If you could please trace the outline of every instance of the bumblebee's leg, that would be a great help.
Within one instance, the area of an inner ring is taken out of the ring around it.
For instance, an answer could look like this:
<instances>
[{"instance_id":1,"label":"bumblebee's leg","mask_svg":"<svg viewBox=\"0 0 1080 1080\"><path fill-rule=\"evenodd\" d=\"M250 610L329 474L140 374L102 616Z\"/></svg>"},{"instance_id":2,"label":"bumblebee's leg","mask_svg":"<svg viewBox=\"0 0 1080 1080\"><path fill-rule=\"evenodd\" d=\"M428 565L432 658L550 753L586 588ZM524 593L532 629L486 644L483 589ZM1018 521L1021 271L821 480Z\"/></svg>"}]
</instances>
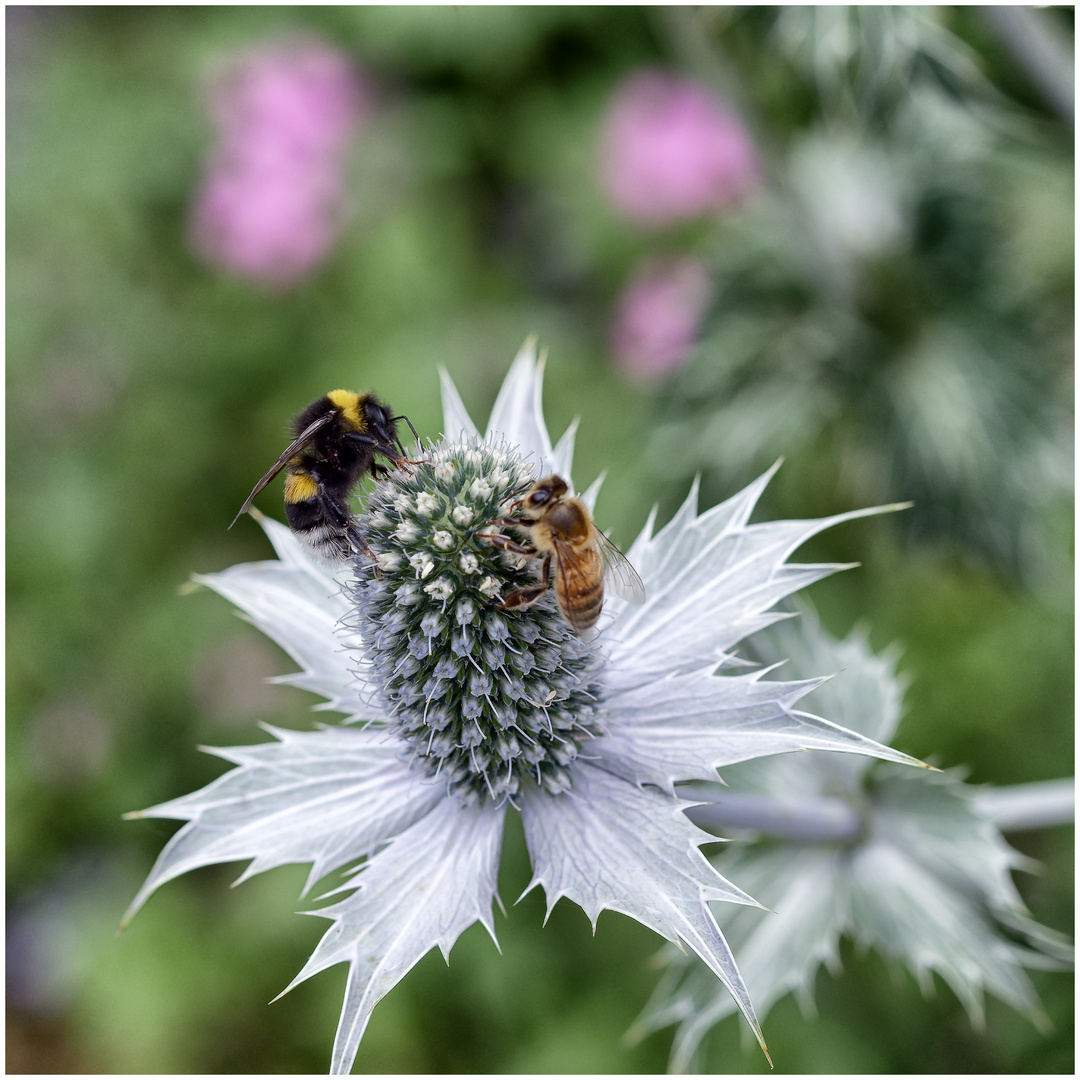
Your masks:
<instances>
[{"instance_id":1,"label":"bumblebee's leg","mask_svg":"<svg viewBox=\"0 0 1080 1080\"><path fill-rule=\"evenodd\" d=\"M541 579L538 585L513 591L505 596L499 608L503 610L513 610L531 605L540 599L550 586L550 575L551 555L549 554L544 557L541 574Z\"/></svg>"},{"instance_id":2,"label":"bumblebee's leg","mask_svg":"<svg viewBox=\"0 0 1080 1080\"><path fill-rule=\"evenodd\" d=\"M409 466L426 463L426 461L413 461L397 454L396 449L391 456L381 445L375 448L392 463L393 467L399 468L407 474L412 476L412 470ZM370 473L376 481L384 479L390 475L390 468L372 461L370 467Z\"/></svg>"},{"instance_id":3,"label":"bumblebee's leg","mask_svg":"<svg viewBox=\"0 0 1080 1080\"><path fill-rule=\"evenodd\" d=\"M414 459L409 459L405 454L403 445L398 441L393 449L393 455L387 453L386 457L392 457L396 465L411 474L411 470L405 467L431 463L429 458Z\"/></svg>"},{"instance_id":4,"label":"bumblebee's leg","mask_svg":"<svg viewBox=\"0 0 1080 1080\"><path fill-rule=\"evenodd\" d=\"M397 467L411 474L411 470L407 466L425 463L427 459L420 461L415 461L406 458L397 446L381 441L370 434L362 433L349 433L345 437L351 441L368 448L384 457ZM389 471L386 466L376 465L373 461L370 467L371 475L377 480L388 475Z\"/></svg>"},{"instance_id":5,"label":"bumblebee's leg","mask_svg":"<svg viewBox=\"0 0 1080 1080\"><path fill-rule=\"evenodd\" d=\"M429 464L432 460L428 458L416 459L410 459L405 456L403 447L398 443L399 456L395 459L398 467L404 468L406 472L411 472L404 466L415 466L423 464Z\"/></svg>"},{"instance_id":6,"label":"bumblebee's leg","mask_svg":"<svg viewBox=\"0 0 1080 1080\"><path fill-rule=\"evenodd\" d=\"M412 469L409 467L425 463L425 460L415 461L405 457L394 448L392 453L380 445L379 450L386 458L392 462L393 466L402 470L408 475L412 475Z\"/></svg>"},{"instance_id":7,"label":"bumblebee's leg","mask_svg":"<svg viewBox=\"0 0 1080 1080\"><path fill-rule=\"evenodd\" d=\"M355 549L366 557L374 561L375 555L356 523L355 517L347 527L346 534L350 542Z\"/></svg>"},{"instance_id":8,"label":"bumblebee's leg","mask_svg":"<svg viewBox=\"0 0 1080 1080\"><path fill-rule=\"evenodd\" d=\"M339 538L354 551L360 553L369 558L374 559L374 554L363 535L358 525L358 519L346 502L326 492L322 499L322 507L327 521L331 523ZM349 553L346 549L340 552L341 558L347 558Z\"/></svg>"},{"instance_id":9,"label":"bumblebee's leg","mask_svg":"<svg viewBox=\"0 0 1080 1080\"><path fill-rule=\"evenodd\" d=\"M307 549L317 562L336 570L360 551L370 556L371 552L357 525L356 520L343 501L331 493L323 491L319 496L305 499L286 499L285 506L286 518L294 535Z\"/></svg>"}]
</instances>

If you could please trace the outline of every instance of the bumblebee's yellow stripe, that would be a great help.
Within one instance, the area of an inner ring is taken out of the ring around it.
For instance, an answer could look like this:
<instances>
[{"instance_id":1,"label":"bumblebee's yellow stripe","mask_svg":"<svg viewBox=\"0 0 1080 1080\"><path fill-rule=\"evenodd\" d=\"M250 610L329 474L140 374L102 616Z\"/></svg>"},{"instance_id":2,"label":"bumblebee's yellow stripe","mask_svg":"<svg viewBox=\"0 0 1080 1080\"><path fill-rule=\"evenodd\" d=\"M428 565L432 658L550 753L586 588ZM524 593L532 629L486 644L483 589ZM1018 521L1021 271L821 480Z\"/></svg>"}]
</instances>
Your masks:
<instances>
[{"instance_id":1,"label":"bumblebee's yellow stripe","mask_svg":"<svg viewBox=\"0 0 1080 1080\"><path fill-rule=\"evenodd\" d=\"M360 395L351 391L339 389L327 393L327 398L334 406L340 410L343 418L355 431L362 432L366 431L366 424L361 409L362 402L370 395Z\"/></svg>"},{"instance_id":2,"label":"bumblebee's yellow stripe","mask_svg":"<svg viewBox=\"0 0 1080 1080\"><path fill-rule=\"evenodd\" d=\"M298 503L317 498L319 491L319 485L312 477L303 474L291 473L286 478L284 489L284 502L289 503Z\"/></svg>"}]
</instances>

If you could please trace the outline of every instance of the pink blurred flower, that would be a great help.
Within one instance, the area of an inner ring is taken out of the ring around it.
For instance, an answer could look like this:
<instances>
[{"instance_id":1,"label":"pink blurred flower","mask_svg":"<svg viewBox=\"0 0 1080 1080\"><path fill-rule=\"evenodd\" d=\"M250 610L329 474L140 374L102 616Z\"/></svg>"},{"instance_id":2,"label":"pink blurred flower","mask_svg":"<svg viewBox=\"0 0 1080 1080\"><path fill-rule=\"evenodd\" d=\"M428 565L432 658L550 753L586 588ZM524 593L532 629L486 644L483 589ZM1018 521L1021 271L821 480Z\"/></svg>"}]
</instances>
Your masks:
<instances>
[{"instance_id":1,"label":"pink blurred flower","mask_svg":"<svg viewBox=\"0 0 1080 1080\"><path fill-rule=\"evenodd\" d=\"M710 277L706 266L700 259L686 258L647 262L637 272L619 299L611 331L611 344L617 367L632 377L646 379L658 378L674 373L686 363L692 353L711 294Z\"/></svg>"},{"instance_id":2,"label":"pink blurred flower","mask_svg":"<svg viewBox=\"0 0 1080 1080\"><path fill-rule=\"evenodd\" d=\"M627 216L647 225L660 225L698 216L737 203L758 187L761 181L758 157L750 136L734 112L702 85L658 70L645 70L627 78L616 91L605 121L602 173L603 186L613 203Z\"/></svg>"},{"instance_id":3,"label":"pink blurred flower","mask_svg":"<svg viewBox=\"0 0 1080 1080\"><path fill-rule=\"evenodd\" d=\"M329 46L309 41L295 41L258 48L234 58L212 86L211 111L217 130L217 140L194 208L191 233L193 247L207 261L280 289L296 284L326 257L345 222L345 157L352 135L370 110L373 91L346 55Z\"/></svg>"}]
</instances>

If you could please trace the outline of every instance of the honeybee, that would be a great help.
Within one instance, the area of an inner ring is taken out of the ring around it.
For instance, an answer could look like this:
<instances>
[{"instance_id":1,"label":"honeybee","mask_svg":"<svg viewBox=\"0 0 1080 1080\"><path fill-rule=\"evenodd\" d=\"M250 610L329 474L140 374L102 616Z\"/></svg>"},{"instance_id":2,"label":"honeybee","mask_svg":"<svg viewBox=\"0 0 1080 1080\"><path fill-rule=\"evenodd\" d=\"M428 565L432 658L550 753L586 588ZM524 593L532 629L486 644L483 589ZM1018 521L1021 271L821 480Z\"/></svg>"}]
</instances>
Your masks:
<instances>
[{"instance_id":1,"label":"honeybee","mask_svg":"<svg viewBox=\"0 0 1080 1080\"><path fill-rule=\"evenodd\" d=\"M623 555L597 528L589 511L581 500L568 494L568 485L560 476L551 475L534 483L516 505L524 512L518 516L495 519L487 524L516 529L530 540L530 544L522 544L503 534L484 534L497 548L523 555L544 557L538 585L512 591L503 598L500 609L511 610L534 604L551 585L551 563L555 562L555 593L559 608L568 623L579 633L588 636L600 616L604 598L604 579L608 577L616 594L634 604L643 603L646 592L640 577Z\"/></svg>"},{"instance_id":2,"label":"honeybee","mask_svg":"<svg viewBox=\"0 0 1080 1080\"><path fill-rule=\"evenodd\" d=\"M405 416L392 416L390 408L369 392L359 393L340 389L332 391L309 405L293 420L294 439L252 491L229 527L250 508L254 499L281 470L285 468L284 505L288 526L318 562L335 569L356 552L369 550L347 502L356 486L367 472L377 479L389 470L376 462L377 454L399 468L415 463L407 459L397 434L397 422L404 420L416 437L415 429Z\"/></svg>"}]
</instances>

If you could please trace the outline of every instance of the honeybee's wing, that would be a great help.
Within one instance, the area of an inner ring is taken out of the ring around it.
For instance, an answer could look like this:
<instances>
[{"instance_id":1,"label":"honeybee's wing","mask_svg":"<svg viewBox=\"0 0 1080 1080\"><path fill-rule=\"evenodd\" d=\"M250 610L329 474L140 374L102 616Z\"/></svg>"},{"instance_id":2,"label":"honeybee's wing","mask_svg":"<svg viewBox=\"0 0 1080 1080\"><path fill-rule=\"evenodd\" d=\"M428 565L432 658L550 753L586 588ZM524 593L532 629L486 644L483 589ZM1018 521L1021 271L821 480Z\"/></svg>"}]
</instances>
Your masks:
<instances>
[{"instance_id":1,"label":"honeybee's wing","mask_svg":"<svg viewBox=\"0 0 1080 1080\"><path fill-rule=\"evenodd\" d=\"M328 413L319 418L311 424L286 448L272 467L258 482L230 525L230 529L244 512L248 511L254 499L261 491L281 470L292 456L306 445L319 430L334 419L334 414Z\"/></svg>"},{"instance_id":2,"label":"honeybee's wing","mask_svg":"<svg viewBox=\"0 0 1080 1080\"><path fill-rule=\"evenodd\" d=\"M580 632L587 631L599 614L597 610L590 620L583 621L583 613L577 606L578 602L594 597L602 581L603 564L599 550L593 545L575 547L567 543L556 534L551 534L551 540L555 555L556 594L559 598L561 610L569 623Z\"/></svg>"},{"instance_id":3,"label":"honeybee's wing","mask_svg":"<svg viewBox=\"0 0 1080 1080\"><path fill-rule=\"evenodd\" d=\"M616 594L630 603L636 605L643 603L646 597L645 587L636 571L619 549L597 529L598 548L604 569L604 574Z\"/></svg>"}]
</instances>

